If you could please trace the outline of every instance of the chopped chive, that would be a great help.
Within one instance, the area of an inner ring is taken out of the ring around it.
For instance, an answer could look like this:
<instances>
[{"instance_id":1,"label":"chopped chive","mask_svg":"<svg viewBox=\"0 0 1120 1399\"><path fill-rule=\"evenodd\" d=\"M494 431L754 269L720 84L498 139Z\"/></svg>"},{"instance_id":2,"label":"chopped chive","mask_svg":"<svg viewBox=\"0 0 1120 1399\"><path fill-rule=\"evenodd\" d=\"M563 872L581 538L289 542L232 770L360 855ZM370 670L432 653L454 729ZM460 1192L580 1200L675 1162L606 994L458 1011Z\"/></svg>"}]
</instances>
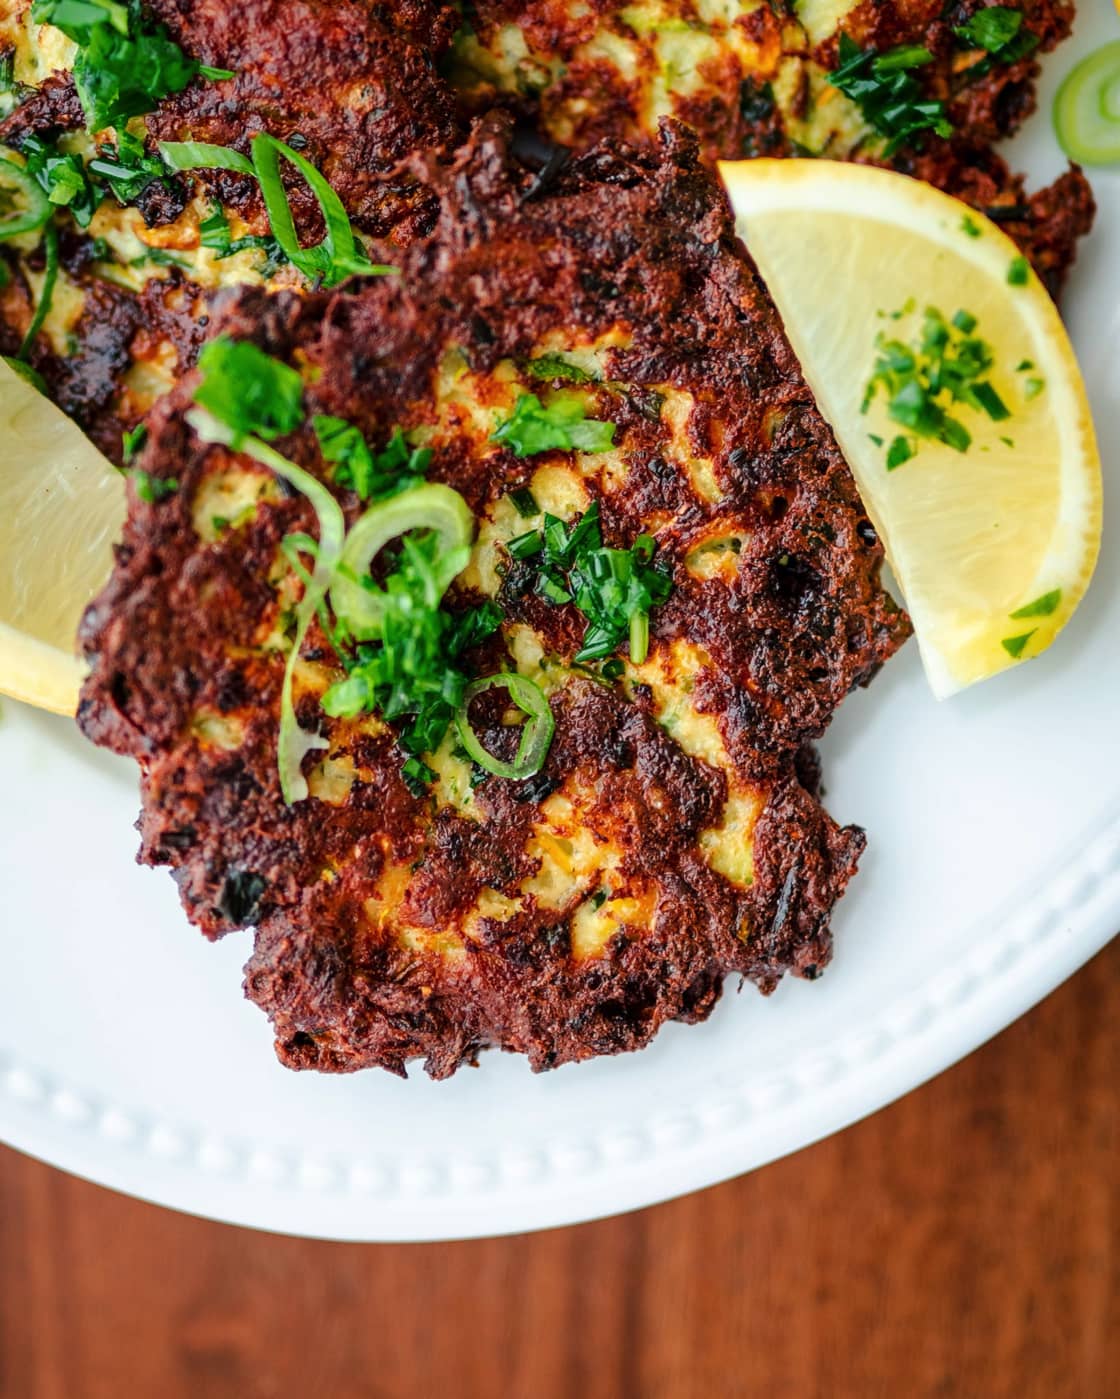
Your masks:
<instances>
[{"instance_id":1,"label":"chopped chive","mask_svg":"<svg viewBox=\"0 0 1120 1399\"><path fill-rule=\"evenodd\" d=\"M1025 286L1029 279L1029 264L1026 258L1021 255L1014 258L1007 269L1007 283L1013 286Z\"/></svg>"}]
</instances>

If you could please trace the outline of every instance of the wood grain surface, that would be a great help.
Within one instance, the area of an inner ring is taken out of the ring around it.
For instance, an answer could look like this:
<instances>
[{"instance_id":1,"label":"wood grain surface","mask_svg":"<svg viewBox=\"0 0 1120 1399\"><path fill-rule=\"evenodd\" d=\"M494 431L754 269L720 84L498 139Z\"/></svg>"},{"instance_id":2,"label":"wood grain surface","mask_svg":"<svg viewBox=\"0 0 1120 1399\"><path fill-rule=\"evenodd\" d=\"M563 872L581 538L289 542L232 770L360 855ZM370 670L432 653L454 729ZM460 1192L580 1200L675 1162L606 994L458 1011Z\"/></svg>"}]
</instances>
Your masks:
<instances>
[{"instance_id":1,"label":"wood grain surface","mask_svg":"<svg viewBox=\"0 0 1120 1399\"><path fill-rule=\"evenodd\" d=\"M4 1399L259 1399L291 1395L348 1399L787 1399L1112 1398L1120 1394L1120 953L1119 941L1042 1006L949 1073L844 1134L741 1180L637 1215L542 1235L476 1243L390 1247L323 1244L268 1236L185 1218L81 1183L9 1151L0 1151L0 1396Z\"/></svg>"}]
</instances>

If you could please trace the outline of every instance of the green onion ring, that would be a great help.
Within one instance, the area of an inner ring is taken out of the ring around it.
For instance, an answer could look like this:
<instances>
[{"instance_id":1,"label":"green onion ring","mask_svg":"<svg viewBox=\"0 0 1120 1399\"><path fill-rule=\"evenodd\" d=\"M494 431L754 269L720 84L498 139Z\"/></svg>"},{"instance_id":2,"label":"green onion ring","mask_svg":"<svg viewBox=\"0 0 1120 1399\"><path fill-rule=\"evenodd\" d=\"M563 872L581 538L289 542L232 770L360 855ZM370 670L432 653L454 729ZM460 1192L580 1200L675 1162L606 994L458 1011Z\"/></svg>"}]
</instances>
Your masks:
<instances>
[{"instance_id":1,"label":"green onion ring","mask_svg":"<svg viewBox=\"0 0 1120 1399\"><path fill-rule=\"evenodd\" d=\"M462 704L455 716L455 723L460 741L472 760L494 775L514 780L522 780L536 775L543 767L550 748L555 728L555 722L548 700L539 686L525 677L513 672L502 672L473 682L466 688ZM530 718L522 730L516 759L511 763L497 759L486 750L472 728L469 717L469 706L476 696L489 689L498 686L506 688L512 700Z\"/></svg>"},{"instance_id":2,"label":"green onion ring","mask_svg":"<svg viewBox=\"0 0 1120 1399\"><path fill-rule=\"evenodd\" d=\"M1082 164L1102 165L1120 162L1120 39L1101 47L1079 62L1064 79L1054 100L1053 117L1058 140L1066 154Z\"/></svg>"},{"instance_id":3,"label":"green onion ring","mask_svg":"<svg viewBox=\"0 0 1120 1399\"><path fill-rule=\"evenodd\" d=\"M289 806L308 797L310 791L302 772L302 761L308 752L329 747L328 739L300 728L294 709L293 692L294 673L304 638L312 620L325 597L342 554L346 523L337 501L321 482L255 436L246 436L234 447L235 433L204 409L193 409L186 419L203 441L221 444L236 450L266 466L306 496L318 516L319 538L313 573L296 611L296 631L286 663L281 695L281 712L278 742L278 764L282 796Z\"/></svg>"},{"instance_id":4,"label":"green onion ring","mask_svg":"<svg viewBox=\"0 0 1120 1399\"><path fill-rule=\"evenodd\" d=\"M331 589L331 602L336 614L359 641L374 639L379 634L384 612L380 593L364 583L375 555L392 540L414 529L431 529L437 532L444 552L443 567L437 580L440 597L468 560L465 555L474 534L474 517L460 493L440 483L425 483L370 507L349 531Z\"/></svg>"},{"instance_id":5,"label":"green onion ring","mask_svg":"<svg viewBox=\"0 0 1120 1399\"><path fill-rule=\"evenodd\" d=\"M46 195L34 177L21 165L5 157L0 157L0 186L14 186L25 199L28 207L21 213L11 214L0 220L0 242L5 240L38 230L46 225L51 217L52 207Z\"/></svg>"}]
</instances>

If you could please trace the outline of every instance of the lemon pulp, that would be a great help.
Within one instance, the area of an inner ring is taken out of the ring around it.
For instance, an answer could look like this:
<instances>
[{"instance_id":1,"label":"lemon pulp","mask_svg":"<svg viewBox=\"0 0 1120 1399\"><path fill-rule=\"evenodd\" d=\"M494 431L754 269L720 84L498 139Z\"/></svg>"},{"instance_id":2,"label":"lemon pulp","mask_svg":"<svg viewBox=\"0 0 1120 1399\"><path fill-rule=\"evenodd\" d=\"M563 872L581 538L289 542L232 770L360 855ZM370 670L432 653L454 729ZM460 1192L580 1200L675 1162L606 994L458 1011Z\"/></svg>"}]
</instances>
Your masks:
<instances>
[{"instance_id":1,"label":"lemon pulp","mask_svg":"<svg viewBox=\"0 0 1120 1399\"><path fill-rule=\"evenodd\" d=\"M106 580L112 565L111 548L126 515L124 480L81 431L31 385L0 360L0 440L3 444L0 476L0 692L60 713L73 713L83 670L75 650L75 634L84 607Z\"/></svg>"}]
</instances>

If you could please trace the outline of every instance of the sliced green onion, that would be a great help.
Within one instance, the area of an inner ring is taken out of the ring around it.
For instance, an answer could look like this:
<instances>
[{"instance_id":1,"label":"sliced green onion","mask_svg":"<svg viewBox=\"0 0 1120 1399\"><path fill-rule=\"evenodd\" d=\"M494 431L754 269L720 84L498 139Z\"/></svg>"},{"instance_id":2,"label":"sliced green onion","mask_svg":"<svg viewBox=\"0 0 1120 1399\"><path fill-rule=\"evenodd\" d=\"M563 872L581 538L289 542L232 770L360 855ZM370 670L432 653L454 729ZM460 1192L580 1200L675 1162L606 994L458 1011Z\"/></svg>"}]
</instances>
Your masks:
<instances>
[{"instance_id":1,"label":"sliced green onion","mask_svg":"<svg viewBox=\"0 0 1120 1399\"><path fill-rule=\"evenodd\" d=\"M629 631L629 653L631 661L636 665L642 664L648 656L650 631L649 618L649 613L643 610L634 612L630 618Z\"/></svg>"},{"instance_id":2,"label":"sliced green onion","mask_svg":"<svg viewBox=\"0 0 1120 1399\"><path fill-rule=\"evenodd\" d=\"M1102 165L1120 162L1120 39L1101 47L1077 64L1063 81L1055 99L1053 112L1055 129L1060 145L1070 158L1083 164Z\"/></svg>"},{"instance_id":3,"label":"sliced green onion","mask_svg":"<svg viewBox=\"0 0 1120 1399\"><path fill-rule=\"evenodd\" d=\"M27 208L10 214L0 220L0 241L5 240L38 230L46 225L52 213L50 201L34 176L23 166L7 158L0 157L0 189L13 188L25 199Z\"/></svg>"},{"instance_id":4,"label":"sliced green onion","mask_svg":"<svg viewBox=\"0 0 1120 1399\"><path fill-rule=\"evenodd\" d=\"M534 682L516 673L504 672L473 682L464 693L463 702L454 719L460 741L473 761L495 775L514 780L521 780L536 775L543 767L553 738L555 721L546 696ZM473 698L494 687L505 687L513 701L529 718L522 730L516 758L512 763L497 759L485 749L470 723L469 710Z\"/></svg>"},{"instance_id":5,"label":"sliced green onion","mask_svg":"<svg viewBox=\"0 0 1120 1399\"><path fill-rule=\"evenodd\" d=\"M164 162L172 171L185 172L203 169L223 169L254 177L256 173L252 162L245 156L230 148L215 144L199 142L161 142L159 146L159 152Z\"/></svg>"},{"instance_id":6,"label":"sliced green onion","mask_svg":"<svg viewBox=\"0 0 1120 1399\"><path fill-rule=\"evenodd\" d=\"M435 530L444 554L435 580L440 599L454 577L465 567L474 530L474 518L462 495L445 485L427 482L370 507L347 534L339 568L331 588L331 601L335 612L358 640L369 640L379 635L383 614L383 601L379 590L365 584L373 559L390 541L415 529Z\"/></svg>"},{"instance_id":7,"label":"sliced green onion","mask_svg":"<svg viewBox=\"0 0 1120 1399\"><path fill-rule=\"evenodd\" d=\"M45 270L43 282L35 312L22 341L18 353L19 360L27 358L44 323L52 302L59 271L59 245L57 231L53 222L47 222L44 229Z\"/></svg>"},{"instance_id":8,"label":"sliced green onion","mask_svg":"<svg viewBox=\"0 0 1120 1399\"><path fill-rule=\"evenodd\" d=\"M178 172L203 169L226 169L258 179L273 235L287 259L305 276L330 288L351 275L385 275L400 271L392 265L372 263L355 235L350 219L337 193L313 163L295 149L265 132L252 138L252 160L231 149L203 142L160 143L160 153L169 168ZM303 177L318 202L327 230L322 242L305 248L301 245L280 170L281 157L293 164Z\"/></svg>"},{"instance_id":9,"label":"sliced green onion","mask_svg":"<svg viewBox=\"0 0 1120 1399\"><path fill-rule=\"evenodd\" d=\"M310 791L302 772L303 759L309 752L329 747L328 739L300 728L293 704L293 678L302 644L313 617L325 598L342 555L346 524L340 507L324 484L253 435L237 439L236 450L263 464L306 496L318 517L319 535L313 573L296 611L296 630L285 668L281 697L281 712L278 745L278 764L282 795L289 806L308 797ZM186 418L202 440L234 448L236 433L203 409L193 409Z\"/></svg>"},{"instance_id":10,"label":"sliced green onion","mask_svg":"<svg viewBox=\"0 0 1120 1399\"><path fill-rule=\"evenodd\" d=\"M389 266L373 264L356 238L348 214L334 189L312 162L290 146L270 135L261 133L252 140L253 161L274 235L288 259L307 277L322 280L329 288L351 275L378 275L398 270ZM281 176L279 163L281 156L293 164L304 178L319 204L327 233L321 243L305 248L300 244L290 206Z\"/></svg>"}]
</instances>

